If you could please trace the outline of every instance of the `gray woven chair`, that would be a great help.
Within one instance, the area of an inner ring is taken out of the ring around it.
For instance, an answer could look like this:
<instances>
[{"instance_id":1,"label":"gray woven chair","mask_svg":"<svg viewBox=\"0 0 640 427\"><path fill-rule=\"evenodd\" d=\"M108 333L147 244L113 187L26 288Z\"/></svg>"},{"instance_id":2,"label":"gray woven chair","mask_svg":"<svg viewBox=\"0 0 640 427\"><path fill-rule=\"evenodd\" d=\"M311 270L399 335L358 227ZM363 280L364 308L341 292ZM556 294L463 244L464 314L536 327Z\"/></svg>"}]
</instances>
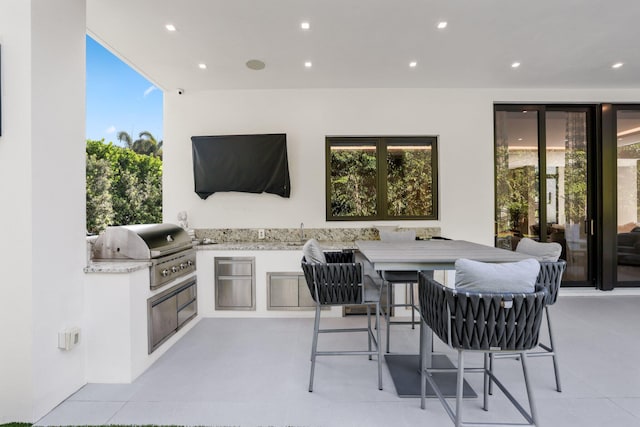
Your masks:
<instances>
[{"instance_id":1,"label":"gray woven chair","mask_svg":"<svg viewBox=\"0 0 640 427\"><path fill-rule=\"evenodd\" d=\"M352 355L368 355L371 361L373 355L377 356L378 370L378 388L382 391L382 353L380 344L380 333L379 328L373 329L371 322L371 308L375 308L375 324L379 325L380 313L380 294L381 286L373 281L370 277L362 274L362 265L354 262L354 254L350 252L325 252L326 263L308 263L304 257L301 264L311 295L316 304L314 330L311 357L311 367L309 385L309 392L313 391L315 364L317 356ZM365 305L367 309L367 328L320 329L320 322L321 306L343 306L345 305ZM328 351L317 351L318 335L322 333L336 333L339 332L366 332L368 336L368 350Z\"/></svg>"},{"instance_id":2,"label":"gray woven chair","mask_svg":"<svg viewBox=\"0 0 640 427\"><path fill-rule=\"evenodd\" d=\"M537 414L528 376L526 360L526 352L537 345L539 332L547 297L547 290L539 287L534 293L483 293L458 291L444 286L421 273L419 277L419 297L422 321L432 329L433 333L449 346L457 350L458 360L457 369L433 369L426 367L427 353L427 345L423 344L420 351L422 363L421 394L421 408L425 408L426 381L432 387L456 427L468 425L523 425L521 424L489 423L467 423L462 421L462 405L464 374L468 372L484 373L484 394L483 408L488 411L488 397L489 381L494 382L502 391L526 420L528 425L537 425ZM525 410L499 380L495 376L489 366L489 354L495 352L517 352L520 356L529 406L529 411ZM455 412L449 405L432 376L432 372L457 371L457 378ZM468 351L484 353L484 364L482 368L465 368L463 354Z\"/></svg>"},{"instance_id":3,"label":"gray woven chair","mask_svg":"<svg viewBox=\"0 0 640 427\"><path fill-rule=\"evenodd\" d=\"M528 353L528 357L541 357L548 356L552 357L557 391L561 392L561 385L557 355L551 324L551 318L549 312L549 306L553 305L557 300L558 294L562 279L563 274L566 268L566 263L563 259L555 262L549 261L540 261L541 268L537 280L537 286L544 287L547 291L547 296L545 310L547 324L549 337L549 344L539 343L538 345L541 350L537 351L532 351ZM492 355L490 359L490 367L493 367L494 358L499 358L501 357ZM492 383L488 392L492 394Z\"/></svg>"}]
</instances>

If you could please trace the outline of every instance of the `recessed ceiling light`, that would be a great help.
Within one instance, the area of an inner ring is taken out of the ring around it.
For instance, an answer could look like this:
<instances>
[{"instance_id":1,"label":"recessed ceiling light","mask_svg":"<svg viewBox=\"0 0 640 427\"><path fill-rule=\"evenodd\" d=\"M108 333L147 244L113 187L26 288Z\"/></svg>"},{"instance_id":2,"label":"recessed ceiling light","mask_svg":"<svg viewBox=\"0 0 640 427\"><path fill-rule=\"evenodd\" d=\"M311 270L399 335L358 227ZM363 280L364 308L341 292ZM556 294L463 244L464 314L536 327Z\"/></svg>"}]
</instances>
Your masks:
<instances>
[{"instance_id":1,"label":"recessed ceiling light","mask_svg":"<svg viewBox=\"0 0 640 427\"><path fill-rule=\"evenodd\" d=\"M301 29L305 30L309 30L310 28L310 23L305 21L300 24Z\"/></svg>"},{"instance_id":2,"label":"recessed ceiling light","mask_svg":"<svg viewBox=\"0 0 640 427\"><path fill-rule=\"evenodd\" d=\"M522 138L518 138L518 141L522 141L524 139Z\"/></svg>"},{"instance_id":3,"label":"recessed ceiling light","mask_svg":"<svg viewBox=\"0 0 640 427\"><path fill-rule=\"evenodd\" d=\"M263 61L255 59L253 59L246 62L246 66L250 69L255 70L260 70L264 69L266 65Z\"/></svg>"},{"instance_id":4,"label":"recessed ceiling light","mask_svg":"<svg viewBox=\"0 0 640 427\"><path fill-rule=\"evenodd\" d=\"M522 64L519 62L513 62L511 65L512 68L517 68Z\"/></svg>"},{"instance_id":5,"label":"recessed ceiling light","mask_svg":"<svg viewBox=\"0 0 640 427\"><path fill-rule=\"evenodd\" d=\"M207 67L208 66L204 63L199 63L198 66L200 69L206 69Z\"/></svg>"},{"instance_id":6,"label":"recessed ceiling light","mask_svg":"<svg viewBox=\"0 0 640 427\"><path fill-rule=\"evenodd\" d=\"M415 61L413 61L409 63L409 65L411 68L415 68L417 66L417 62Z\"/></svg>"},{"instance_id":7,"label":"recessed ceiling light","mask_svg":"<svg viewBox=\"0 0 640 427\"><path fill-rule=\"evenodd\" d=\"M172 24L169 24L165 25L165 27L168 31L172 32L176 31L176 27Z\"/></svg>"},{"instance_id":8,"label":"recessed ceiling light","mask_svg":"<svg viewBox=\"0 0 640 427\"><path fill-rule=\"evenodd\" d=\"M438 23L437 26L438 29L443 29L447 27L447 23L446 21L442 21Z\"/></svg>"},{"instance_id":9,"label":"recessed ceiling light","mask_svg":"<svg viewBox=\"0 0 640 427\"><path fill-rule=\"evenodd\" d=\"M312 62L310 61L306 61L304 64L305 67L307 68L311 68L312 66Z\"/></svg>"},{"instance_id":10,"label":"recessed ceiling light","mask_svg":"<svg viewBox=\"0 0 640 427\"><path fill-rule=\"evenodd\" d=\"M621 62L619 62L614 64L613 63L612 68L616 69L621 67L625 64Z\"/></svg>"}]
</instances>

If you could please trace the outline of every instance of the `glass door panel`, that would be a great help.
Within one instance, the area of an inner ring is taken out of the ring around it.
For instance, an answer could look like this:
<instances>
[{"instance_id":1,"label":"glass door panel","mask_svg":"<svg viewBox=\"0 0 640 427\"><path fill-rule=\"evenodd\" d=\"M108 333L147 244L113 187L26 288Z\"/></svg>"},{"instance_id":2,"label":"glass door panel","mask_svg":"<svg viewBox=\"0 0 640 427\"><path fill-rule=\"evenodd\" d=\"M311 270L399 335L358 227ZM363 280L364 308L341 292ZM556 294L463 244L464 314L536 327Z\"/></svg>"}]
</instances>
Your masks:
<instances>
[{"instance_id":1,"label":"glass door panel","mask_svg":"<svg viewBox=\"0 0 640 427\"><path fill-rule=\"evenodd\" d=\"M617 283L622 284L631 284L631 282L640 282L640 134L640 110L618 110L616 116L617 144L617 243Z\"/></svg>"},{"instance_id":2,"label":"glass door panel","mask_svg":"<svg viewBox=\"0 0 640 427\"><path fill-rule=\"evenodd\" d=\"M546 138L546 236L544 240L562 244L561 258L567 260L567 268L564 274L564 281L587 281L589 276L589 242L592 231L592 226L588 213L588 189L587 113L582 111L547 111L545 116Z\"/></svg>"},{"instance_id":3,"label":"glass door panel","mask_svg":"<svg viewBox=\"0 0 640 427\"><path fill-rule=\"evenodd\" d=\"M496 206L496 246L508 249L515 249L519 240L523 237L528 237L538 240L540 231L537 226L539 215L539 188L538 184L539 170L538 135L538 111L518 110L520 111L495 111L495 124L496 139L495 144Z\"/></svg>"}]
</instances>

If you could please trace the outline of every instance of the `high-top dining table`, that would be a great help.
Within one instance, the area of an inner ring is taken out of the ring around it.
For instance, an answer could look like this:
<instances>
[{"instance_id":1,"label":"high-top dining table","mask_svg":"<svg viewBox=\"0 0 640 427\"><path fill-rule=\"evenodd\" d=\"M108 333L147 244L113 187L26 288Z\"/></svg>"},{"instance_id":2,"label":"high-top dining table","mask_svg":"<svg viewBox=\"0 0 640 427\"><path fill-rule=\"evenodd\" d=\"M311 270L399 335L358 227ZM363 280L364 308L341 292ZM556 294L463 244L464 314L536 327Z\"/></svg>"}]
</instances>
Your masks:
<instances>
[{"instance_id":1,"label":"high-top dining table","mask_svg":"<svg viewBox=\"0 0 640 427\"><path fill-rule=\"evenodd\" d=\"M498 263L503 262L516 262L532 256L462 240L429 240L404 242L356 241L355 243L359 251L372 265L375 271L419 271L433 275L433 270L453 270L457 259L464 258L484 262ZM432 332L421 320L420 325L420 346L424 342L431 357L425 357L422 362L417 354L386 354L385 359L399 397L420 397L421 363L427 363L430 368L448 370L455 367L445 355L432 353ZM456 377L455 371L436 372L433 376L445 396L455 397ZM474 397L478 396L465 381L464 390L464 397ZM427 383L427 396L436 396Z\"/></svg>"}]
</instances>

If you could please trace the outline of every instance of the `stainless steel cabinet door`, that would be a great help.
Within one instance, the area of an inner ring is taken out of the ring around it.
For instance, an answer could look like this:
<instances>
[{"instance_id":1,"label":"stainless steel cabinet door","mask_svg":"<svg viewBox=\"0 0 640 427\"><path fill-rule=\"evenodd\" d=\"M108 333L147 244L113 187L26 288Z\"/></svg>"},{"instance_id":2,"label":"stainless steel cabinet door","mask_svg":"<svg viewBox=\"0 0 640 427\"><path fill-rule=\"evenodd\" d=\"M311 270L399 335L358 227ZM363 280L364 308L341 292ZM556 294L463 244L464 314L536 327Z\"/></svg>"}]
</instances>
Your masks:
<instances>
[{"instance_id":1,"label":"stainless steel cabinet door","mask_svg":"<svg viewBox=\"0 0 640 427\"><path fill-rule=\"evenodd\" d=\"M177 314L177 298L172 296L159 303L152 306L151 311L151 344L154 349L156 345L162 341L176 330L178 325Z\"/></svg>"},{"instance_id":2,"label":"stainless steel cabinet door","mask_svg":"<svg viewBox=\"0 0 640 427\"><path fill-rule=\"evenodd\" d=\"M307 308L311 307L315 307L316 304L312 297L312 296L306 281L304 275L300 275L298 278L298 306Z\"/></svg>"},{"instance_id":3,"label":"stainless steel cabinet door","mask_svg":"<svg viewBox=\"0 0 640 427\"><path fill-rule=\"evenodd\" d=\"M255 258L251 257L214 257L215 275L215 306L216 310L255 310Z\"/></svg>"},{"instance_id":4,"label":"stainless steel cabinet door","mask_svg":"<svg viewBox=\"0 0 640 427\"><path fill-rule=\"evenodd\" d=\"M216 292L217 298L216 309L230 308L241 309L239 308L251 309L253 305L252 300L253 302L252 280L243 278L218 278L216 285Z\"/></svg>"},{"instance_id":5,"label":"stainless steel cabinet door","mask_svg":"<svg viewBox=\"0 0 640 427\"><path fill-rule=\"evenodd\" d=\"M288 309L298 307L298 275L287 275L274 273L270 273L268 277L269 295L269 309Z\"/></svg>"}]
</instances>

